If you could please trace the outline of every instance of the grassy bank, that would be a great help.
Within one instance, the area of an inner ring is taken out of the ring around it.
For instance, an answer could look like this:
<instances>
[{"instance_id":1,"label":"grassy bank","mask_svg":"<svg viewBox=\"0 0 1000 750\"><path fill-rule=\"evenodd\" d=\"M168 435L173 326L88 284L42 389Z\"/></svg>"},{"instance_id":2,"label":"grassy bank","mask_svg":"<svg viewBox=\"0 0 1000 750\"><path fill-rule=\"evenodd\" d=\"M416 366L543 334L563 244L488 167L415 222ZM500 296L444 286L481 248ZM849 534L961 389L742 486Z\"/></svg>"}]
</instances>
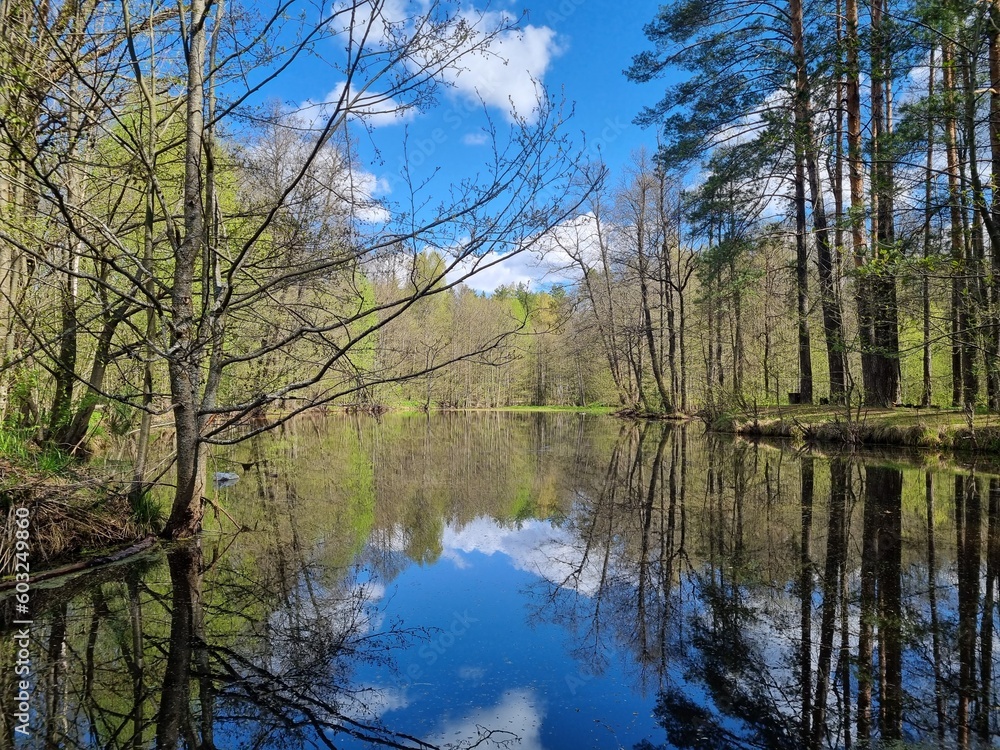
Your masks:
<instances>
[{"instance_id":1,"label":"grassy bank","mask_svg":"<svg viewBox=\"0 0 1000 750\"><path fill-rule=\"evenodd\" d=\"M18 531L27 532L29 559L32 574L68 561L76 562L105 554L110 549L133 543L155 532L159 525L159 509L145 497L134 503L128 496L128 487L94 469L78 464L59 454L17 450L17 446L7 445L8 450L0 456L0 580L13 575ZM27 519L27 528L18 525L18 519Z\"/></svg>"},{"instance_id":2,"label":"grassy bank","mask_svg":"<svg viewBox=\"0 0 1000 750\"><path fill-rule=\"evenodd\" d=\"M527 406L518 406L500 407L489 410L494 411L521 412L570 413L603 414L611 414L616 410L612 407L599 405L577 406Z\"/></svg>"},{"instance_id":3,"label":"grassy bank","mask_svg":"<svg viewBox=\"0 0 1000 750\"><path fill-rule=\"evenodd\" d=\"M379 404L374 407L359 408L355 405L345 405L339 406L343 411L369 413L373 411L379 414L388 412L401 413L423 413L480 412L530 412L553 413L581 413L599 415L604 415L616 413L618 407L602 405L573 406L529 405L505 406L492 407L457 406L432 402L428 410L423 403L407 402Z\"/></svg>"},{"instance_id":4,"label":"grassy bank","mask_svg":"<svg viewBox=\"0 0 1000 750\"><path fill-rule=\"evenodd\" d=\"M971 418L961 409L924 409L912 408L848 410L844 407L814 406L765 407L753 414L720 414L708 419L710 429L750 437L786 438L799 441L854 446L890 446L988 453L1000 453L1000 414L977 414Z\"/></svg>"}]
</instances>

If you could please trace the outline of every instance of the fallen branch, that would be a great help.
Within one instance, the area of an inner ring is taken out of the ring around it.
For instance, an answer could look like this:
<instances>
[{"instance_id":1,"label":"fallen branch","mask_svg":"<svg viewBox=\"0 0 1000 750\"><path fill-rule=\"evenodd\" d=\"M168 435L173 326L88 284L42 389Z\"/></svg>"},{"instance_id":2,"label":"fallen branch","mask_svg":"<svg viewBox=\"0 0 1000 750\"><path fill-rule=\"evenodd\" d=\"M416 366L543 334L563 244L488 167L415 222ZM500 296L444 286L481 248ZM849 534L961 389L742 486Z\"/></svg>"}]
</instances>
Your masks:
<instances>
[{"instance_id":1,"label":"fallen branch","mask_svg":"<svg viewBox=\"0 0 1000 750\"><path fill-rule=\"evenodd\" d=\"M100 556L48 570L31 574L31 583L52 579L76 572L115 563L145 551L155 546L158 540L153 536L149 536L137 543L130 546L105 555ZM14 588L17 584L16 580L0 581L0 593Z\"/></svg>"},{"instance_id":2,"label":"fallen branch","mask_svg":"<svg viewBox=\"0 0 1000 750\"><path fill-rule=\"evenodd\" d=\"M214 500L203 496L202 498L203 502L208 502L216 511L224 514L234 525L238 531L247 531L251 529L241 524L228 512L218 503Z\"/></svg>"}]
</instances>

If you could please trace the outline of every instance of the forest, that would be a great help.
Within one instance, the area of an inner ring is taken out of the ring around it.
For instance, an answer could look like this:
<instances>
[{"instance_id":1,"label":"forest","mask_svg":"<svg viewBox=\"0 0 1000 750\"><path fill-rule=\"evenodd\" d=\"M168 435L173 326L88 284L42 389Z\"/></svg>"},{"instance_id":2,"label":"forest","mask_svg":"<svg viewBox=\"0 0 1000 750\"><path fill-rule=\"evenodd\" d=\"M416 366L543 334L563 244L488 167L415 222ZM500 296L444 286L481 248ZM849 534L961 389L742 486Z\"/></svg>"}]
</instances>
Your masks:
<instances>
[{"instance_id":1,"label":"forest","mask_svg":"<svg viewBox=\"0 0 1000 750\"><path fill-rule=\"evenodd\" d=\"M127 436L133 446L132 494L137 498L163 477L146 464L156 430L173 432L172 504L165 535L184 538L200 529L208 448L250 438L310 409L338 406L367 410L599 404L652 414L687 414L788 403L1000 409L1000 4L963 2L681 0L661 7L645 26L647 49L636 49L624 78L659 91L636 117L650 140L625 169L612 171L572 139L562 103L542 93L533 112L489 129L492 158L476 179L448 185L413 175L388 203L375 197L356 155L370 113L431 107L452 73L522 21L506 13L478 12L444 0L408 4L355 0L300 8L291 0L269 3L5 0L0 18L0 432L7 447L22 442L85 457L99 432ZM308 112L279 102L274 89L319 49L343 82L335 99ZM520 253L566 281L477 292L465 282Z\"/></svg>"}]
</instances>

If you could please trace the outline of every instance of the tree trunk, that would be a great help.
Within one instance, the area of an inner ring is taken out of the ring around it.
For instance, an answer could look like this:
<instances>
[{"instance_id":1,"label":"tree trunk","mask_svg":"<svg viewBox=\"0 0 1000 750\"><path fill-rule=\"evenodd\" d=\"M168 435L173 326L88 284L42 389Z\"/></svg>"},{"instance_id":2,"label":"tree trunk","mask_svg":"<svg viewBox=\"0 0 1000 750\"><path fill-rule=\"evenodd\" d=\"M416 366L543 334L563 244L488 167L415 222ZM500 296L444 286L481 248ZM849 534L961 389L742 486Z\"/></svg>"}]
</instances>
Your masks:
<instances>
[{"instance_id":1,"label":"tree trunk","mask_svg":"<svg viewBox=\"0 0 1000 750\"><path fill-rule=\"evenodd\" d=\"M952 364L952 406L960 406L964 401L964 383L962 351L962 282L965 260L963 236L964 220L961 208L961 193L959 181L958 133L956 112L955 57L953 42L945 36L942 45L942 81L946 113L945 131L946 151L946 162L950 216L950 249L952 273L951 308Z\"/></svg>"},{"instance_id":2,"label":"tree trunk","mask_svg":"<svg viewBox=\"0 0 1000 750\"><path fill-rule=\"evenodd\" d=\"M673 403L669 392L664 381L660 359L662 353L657 350L654 334L648 283L648 259L645 253L645 239L642 235L645 231L644 221L636 227L636 231L641 235L637 237L638 267L640 293L643 321L643 331L649 354L651 367L661 403L662 410L669 413L673 411ZM645 189L641 184L639 189Z\"/></svg>"},{"instance_id":3,"label":"tree trunk","mask_svg":"<svg viewBox=\"0 0 1000 750\"><path fill-rule=\"evenodd\" d=\"M825 339L828 357L829 391L831 403L842 402L846 392L846 351L841 308L837 291L837 279L823 192L819 172L819 155L814 136L809 75L805 49L803 11L801 0L790 0L789 9L796 75L795 121L796 125L796 181L804 178L808 179L816 246ZM797 259L797 282L800 296L807 295L807 270L799 267L806 259L798 238L805 244L805 192L796 185ZM803 394L803 403L810 403L812 399L811 362L808 394ZM804 173L797 162L801 160L804 165ZM800 347L804 341L800 331ZM803 364L800 350L800 369ZM800 306L799 315L804 314Z\"/></svg>"},{"instance_id":4,"label":"tree trunk","mask_svg":"<svg viewBox=\"0 0 1000 750\"><path fill-rule=\"evenodd\" d=\"M934 137L934 121L932 113L928 111L926 160L925 171L925 206L923 246L923 258L925 266L922 277L923 369L923 381L921 405L925 407L930 406L932 399L931 304L930 297L928 262L931 255L932 234L931 227L934 213L933 200L934 170L933 162L935 142ZM931 46L928 79L928 99L932 101L935 91L935 48Z\"/></svg>"},{"instance_id":5,"label":"tree trunk","mask_svg":"<svg viewBox=\"0 0 1000 750\"><path fill-rule=\"evenodd\" d=\"M863 373L869 365L868 361L872 340L871 326L872 322L871 299L868 281L863 271L866 260L864 178L862 155L861 110L860 96L859 25L857 0L845 0L846 79L845 83L846 101L849 183L850 187L850 208L848 214L851 230L851 242L855 268L856 297L862 367Z\"/></svg>"},{"instance_id":6,"label":"tree trunk","mask_svg":"<svg viewBox=\"0 0 1000 750\"><path fill-rule=\"evenodd\" d=\"M809 91L805 60L803 32L803 10L801 0L790 0L789 9L793 46L796 63L796 77L794 111L794 191L796 246L796 284L799 376L799 390L801 403L813 403L813 379L811 357L811 346L808 322L808 263L806 205L806 153L809 134L808 121L808 101Z\"/></svg>"},{"instance_id":7,"label":"tree trunk","mask_svg":"<svg viewBox=\"0 0 1000 750\"><path fill-rule=\"evenodd\" d=\"M991 220L991 267L992 281L989 291L989 299L993 313L989 328L989 346L988 357L992 365L988 368L990 397L990 409L1000 412L1000 321L996 317L1000 308L1000 243L995 235L1000 227L1000 143L1000 0L993 0L990 5L988 28L989 54L990 96L989 134L991 153L991 173L990 177L991 203L989 209Z\"/></svg>"},{"instance_id":8,"label":"tree trunk","mask_svg":"<svg viewBox=\"0 0 1000 750\"><path fill-rule=\"evenodd\" d=\"M205 239L201 160L204 138L204 65L206 49L206 0L192 0L188 25L187 66L186 138L183 191L184 237L176 250L172 292L172 336L168 365L176 435L176 487L170 516L163 532L169 538L189 537L200 532L203 511L202 502L205 486L204 448L201 439L201 368L204 352L194 332L194 282Z\"/></svg>"},{"instance_id":9,"label":"tree trunk","mask_svg":"<svg viewBox=\"0 0 1000 750\"><path fill-rule=\"evenodd\" d=\"M889 73L890 55L887 49L887 37L882 26L883 0L877 0L872 4L871 19L872 32L871 73L871 91L873 240L872 257L874 264L868 268L870 299L869 303L871 339L865 368L863 363L865 402L868 406L885 407L894 405L900 398L900 374L898 320L895 275L892 269L895 263L893 201L894 178L892 161L885 142L891 134L891 119L888 101L891 77Z\"/></svg>"}]
</instances>

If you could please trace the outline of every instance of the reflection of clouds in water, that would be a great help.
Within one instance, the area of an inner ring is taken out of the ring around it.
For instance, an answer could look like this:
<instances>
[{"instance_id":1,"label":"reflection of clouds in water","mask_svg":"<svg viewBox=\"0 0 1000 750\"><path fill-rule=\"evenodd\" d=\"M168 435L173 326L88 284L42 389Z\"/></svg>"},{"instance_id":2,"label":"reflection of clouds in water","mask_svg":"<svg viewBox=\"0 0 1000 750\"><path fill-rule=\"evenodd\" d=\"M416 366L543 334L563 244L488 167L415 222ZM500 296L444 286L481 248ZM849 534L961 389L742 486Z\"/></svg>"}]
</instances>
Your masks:
<instances>
[{"instance_id":1,"label":"reflection of clouds in water","mask_svg":"<svg viewBox=\"0 0 1000 750\"><path fill-rule=\"evenodd\" d=\"M449 561L455 565L455 567L461 570L465 569L469 567L469 562L456 550L445 546L441 554L441 559ZM445 536L447 536L447 529L445 532Z\"/></svg>"},{"instance_id":2,"label":"reflection of clouds in water","mask_svg":"<svg viewBox=\"0 0 1000 750\"><path fill-rule=\"evenodd\" d=\"M511 559L515 568L536 574L555 584L576 590L580 594L591 596L597 592L601 578L600 560L592 557L583 564L583 552L580 541L569 531L546 521L530 520L523 523L518 528L502 526L492 518L480 517L460 528L449 524L444 530L442 540L442 558L450 560L460 567L466 567L469 563L462 557L462 553L478 552L487 555L502 553ZM594 550L600 558L601 552Z\"/></svg>"},{"instance_id":3,"label":"reflection of clouds in water","mask_svg":"<svg viewBox=\"0 0 1000 750\"><path fill-rule=\"evenodd\" d=\"M427 741L441 746L463 740L474 740L486 730L513 734L520 740L515 746L521 750L543 750L540 730L545 714L543 702L529 688L508 691L496 706L476 708L464 717L446 720L440 732ZM504 734L498 734L493 737L494 743L514 738ZM491 743L486 746L496 746Z\"/></svg>"},{"instance_id":4,"label":"reflection of clouds in water","mask_svg":"<svg viewBox=\"0 0 1000 750\"><path fill-rule=\"evenodd\" d=\"M386 595L387 590L385 584L370 580L362 583L357 587L361 590L363 597L367 602L372 603L382 600Z\"/></svg>"},{"instance_id":5,"label":"reflection of clouds in water","mask_svg":"<svg viewBox=\"0 0 1000 750\"><path fill-rule=\"evenodd\" d=\"M303 585L294 591L289 605L275 610L268 616L266 630L269 643L266 665L274 674L282 674L308 656L311 649L302 649L302 639L309 640L312 650L319 654L325 647L335 653L341 644L352 644L370 634L382 632L386 617L381 604L387 595L386 586L378 581L346 579L340 588L327 589L315 583L310 587Z\"/></svg>"},{"instance_id":6,"label":"reflection of clouds in water","mask_svg":"<svg viewBox=\"0 0 1000 750\"><path fill-rule=\"evenodd\" d=\"M400 689L370 685L362 685L357 687L357 692L342 698L340 707L345 716L356 721L366 721L379 720L388 712L406 709L412 704L405 688Z\"/></svg>"},{"instance_id":7,"label":"reflection of clouds in water","mask_svg":"<svg viewBox=\"0 0 1000 750\"><path fill-rule=\"evenodd\" d=\"M401 524L395 524L391 528L385 529L376 529L372 532L369 543L386 552L406 553L411 540L411 536Z\"/></svg>"}]
</instances>

